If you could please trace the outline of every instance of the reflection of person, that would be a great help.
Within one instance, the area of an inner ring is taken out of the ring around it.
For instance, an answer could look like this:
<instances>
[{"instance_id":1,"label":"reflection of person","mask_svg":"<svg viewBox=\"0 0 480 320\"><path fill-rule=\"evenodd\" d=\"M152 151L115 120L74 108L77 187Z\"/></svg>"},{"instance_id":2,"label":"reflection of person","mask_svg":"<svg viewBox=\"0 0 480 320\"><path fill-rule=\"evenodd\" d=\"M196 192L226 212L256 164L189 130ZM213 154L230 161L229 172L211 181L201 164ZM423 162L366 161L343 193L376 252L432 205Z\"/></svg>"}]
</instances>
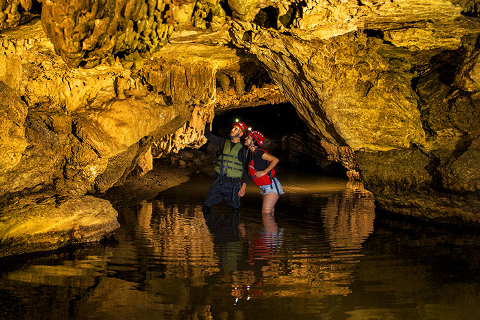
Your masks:
<instances>
[{"instance_id":1,"label":"reflection of person","mask_svg":"<svg viewBox=\"0 0 480 320\"><path fill-rule=\"evenodd\" d=\"M221 273L228 276L232 273L245 268L241 265L246 265L246 261L242 264L244 252L248 248L248 244L243 237L241 227L244 224L240 222L240 212L232 212L224 214L214 214L210 212L206 212L204 216L206 224L213 238L215 246L214 246L216 254L219 259L219 265Z\"/></svg>"},{"instance_id":2,"label":"reflection of person","mask_svg":"<svg viewBox=\"0 0 480 320\"><path fill-rule=\"evenodd\" d=\"M263 285L265 279L275 274L278 263L276 256L278 251L282 244L283 236L283 229L278 227L275 221L274 215L267 213L262 214L263 228L261 232L256 236L248 247L248 261L249 269L244 271L240 271L232 273L233 287L232 294L236 299L236 303L241 299L248 300L252 298L257 298L263 295ZM243 228L242 236L246 237L246 230Z\"/></svg>"},{"instance_id":3,"label":"reflection of person","mask_svg":"<svg viewBox=\"0 0 480 320\"><path fill-rule=\"evenodd\" d=\"M207 122L205 128L205 136L209 141L222 148L222 153L218 158L214 169L217 174L215 180L211 185L207 193L203 208L204 212L209 211L212 205L221 203L223 199L227 205L232 207L234 210L238 210L240 206L240 197L245 196L246 184L248 176L244 170L246 159L246 154L245 150L240 142L247 130L247 125L242 122L237 122L232 125L229 139L227 139L213 135L210 130L210 123Z\"/></svg>"},{"instance_id":4,"label":"reflection of person","mask_svg":"<svg viewBox=\"0 0 480 320\"><path fill-rule=\"evenodd\" d=\"M262 216L263 228L258 237L256 237L250 249L249 256L250 264L254 266L254 262L265 261L261 266L262 276L264 277L270 275L268 264L265 262L271 262L282 243L283 235L283 229L277 226L274 216L268 213L263 213Z\"/></svg>"},{"instance_id":5,"label":"reflection of person","mask_svg":"<svg viewBox=\"0 0 480 320\"><path fill-rule=\"evenodd\" d=\"M264 135L258 131L249 131L245 140L245 144L251 152L251 156L248 165L248 173L252 178L255 184L260 187L263 200L262 209L262 214L265 213L274 214L274 208L279 196L284 193L281 185L279 181L275 176L275 167L278 163L279 159L271 155L262 148L265 140Z\"/></svg>"}]
</instances>

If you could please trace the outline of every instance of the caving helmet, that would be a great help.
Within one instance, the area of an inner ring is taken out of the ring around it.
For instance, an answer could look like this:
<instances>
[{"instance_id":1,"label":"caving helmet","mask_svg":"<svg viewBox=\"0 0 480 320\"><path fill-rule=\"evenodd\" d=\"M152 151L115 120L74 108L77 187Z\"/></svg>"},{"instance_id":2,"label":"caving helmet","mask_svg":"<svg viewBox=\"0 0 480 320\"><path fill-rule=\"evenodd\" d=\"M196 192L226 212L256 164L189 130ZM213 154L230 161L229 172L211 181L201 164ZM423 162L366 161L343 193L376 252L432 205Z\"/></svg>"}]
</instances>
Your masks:
<instances>
[{"instance_id":1,"label":"caving helmet","mask_svg":"<svg viewBox=\"0 0 480 320\"><path fill-rule=\"evenodd\" d=\"M262 147L264 143L265 139L264 135L259 131L254 130L252 131L248 131L248 135L252 136L256 141L258 146Z\"/></svg>"},{"instance_id":2,"label":"caving helmet","mask_svg":"<svg viewBox=\"0 0 480 320\"><path fill-rule=\"evenodd\" d=\"M240 122L237 118L234 123L233 122L232 127L237 126L241 129L244 135L246 134L248 130L248 127L244 122Z\"/></svg>"}]
</instances>

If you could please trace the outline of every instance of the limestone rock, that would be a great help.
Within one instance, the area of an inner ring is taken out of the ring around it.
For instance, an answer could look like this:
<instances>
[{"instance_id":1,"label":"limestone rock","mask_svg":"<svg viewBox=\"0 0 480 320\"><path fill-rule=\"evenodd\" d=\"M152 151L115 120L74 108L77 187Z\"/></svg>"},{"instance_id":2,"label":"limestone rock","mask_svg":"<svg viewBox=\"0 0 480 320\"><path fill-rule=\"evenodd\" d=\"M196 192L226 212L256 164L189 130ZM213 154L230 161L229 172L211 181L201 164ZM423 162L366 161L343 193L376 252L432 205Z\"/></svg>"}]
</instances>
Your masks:
<instances>
[{"instance_id":1,"label":"limestone rock","mask_svg":"<svg viewBox=\"0 0 480 320\"><path fill-rule=\"evenodd\" d=\"M322 140L308 131L307 133L298 133L291 136L285 136L282 140L282 154L288 154L287 162L298 163L302 166L302 161L296 160L296 159L307 156L313 158L319 168L326 174L337 174L343 170L350 180L360 180L357 164L353 150L349 147L339 147ZM310 168L313 170L316 168Z\"/></svg>"},{"instance_id":2,"label":"limestone rock","mask_svg":"<svg viewBox=\"0 0 480 320\"><path fill-rule=\"evenodd\" d=\"M40 22L33 22L18 29L0 33L0 46L4 49L0 55L0 78L9 86L2 86L1 94L5 96L4 102L9 104L2 118L2 129L9 129L1 138L2 144L2 173L0 177L0 195L25 190L36 191L55 188L60 194L71 194L82 195L97 188L104 191L116 183L133 169L136 164L124 160L137 161L136 153L120 161L116 159L146 136L156 134L162 136L180 128L189 117L189 107L167 106L162 96L156 93L150 93L139 80L132 77L132 72L119 64L98 66L90 69L68 69L60 57L55 56L53 47L43 32ZM112 167L116 170L117 174L111 174Z\"/></svg>"},{"instance_id":3,"label":"limestone rock","mask_svg":"<svg viewBox=\"0 0 480 320\"><path fill-rule=\"evenodd\" d=\"M172 1L173 7L172 13L175 26L180 27L184 26L191 25L192 21L192 16L195 8L196 2L195 0L187 0L177 1Z\"/></svg>"},{"instance_id":4,"label":"limestone rock","mask_svg":"<svg viewBox=\"0 0 480 320\"><path fill-rule=\"evenodd\" d=\"M0 81L0 175L4 174L15 167L21 160L22 154L29 144L25 135L25 129L24 125L27 114L27 107L10 88Z\"/></svg>"},{"instance_id":5,"label":"limestone rock","mask_svg":"<svg viewBox=\"0 0 480 320\"><path fill-rule=\"evenodd\" d=\"M475 139L465 139L458 144L455 152L451 154L451 157L442 164L439 169L439 173L441 174L443 187L458 193L478 193L480 190L480 166L479 162L480 156L480 137L477 136Z\"/></svg>"},{"instance_id":6,"label":"limestone rock","mask_svg":"<svg viewBox=\"0 0 480 320\"><path fill-rule=\"evenodd\" d=\"M138 143L136 143L123 152L118 154L113 157L109 159L107 167L105 169L102 173L95 177L94 185L94 189L99 192L105 192L117 183L121 183L123 178L131 171L134 164L135 159L139 151L140 147Z\"/></svg>"},{"instance_id":7,"label":"limestone rock","mask_svg":"<svg viewBox=\"0 0 480 320\"><path fill-rule=\"evenodd\" d=\"M235 39L254 53L268 68L272 77L279 86L289 101L295 105L300 115L315 133L330 143L340 146L348 145L354 149L365 148L376 150L385 150L402 147L407 147L412 143L423 144L424 136L414 92L410 86L412 75L407 71L410 64L408 56L402 49L397 50L360 34L355 35L351 34L320 42L308 43L284 36L274 31L257 29L253 26L250 32L256 33L255 37L250 38L240 31ZM404 63L393 66L392 63L397 63L399 58ZM244 23L241 28L251 28Z\"/></svg>"},{"instance_id":8,"label":"limestone rock","mask_svg":"<svg viewBox=\"0 0 480 320\"><path fill-rule=\"evenodd\" d=\"M151 145L143 154L139 156L137 163L138 168L140 168L140 173L137 175L142 176L153 169L153 156L151 150Z\"/></svg>"},{"instance_id":9,"label":"limestone rock","mask_svg":"<svg viewBox=\"0 0 480 320\"><path fill-rule=\"evenodd\" d=\"M104 2L96 0L87 2L81 0L75 1L47 1L43 3L42 14L42 22L47 35L54 45L56 53L60 55L69 67L77 67L81 65L87 67L93 67L106 60L114 60L119 56L132 63L136 60L139 53L146 54L152 53L159 47L165 44L168 36L173 27L167 23L165 17L170 16L174 7L170 7L167 2L161 1L135 0L113 1Z\"/></svg>"},{"instance_id":10,"label":"limestone rock","mask_svg":"<svg viewBox=\"0 0 480 320\"><path fill-rule=\"evenodd\" d=\"M472 158L479 155L471 151L453 167L459 170L451 173L450 178L461 179L457 181L449 181L450 185L444 184L451 190L438 188L438 184L442 183L436 160L416 148L408 150L394 150L386 152L357 152L356 157L362 174L362 178L366 183L366 187L374 193L379 208L385 212L396 213L417 218L421 220L432 221L440 223L480 225L480 200L477 193L465 192L466 190L473 191L478 185L478 175L468 175L463 179L464 170L462 175L456 176L464 167L460 169L461 166L468 166L467 172L475 171L478 165L472 162ZM475 185L468 185L473 181Z\"/></svg>"},{"instance_id":11,"label":"limestone rock","mask_svg":"<svg viewBox=\"0 0 480 320\"><path fill-rule=\"evenodd\" d=\"M480 50L478 49L470 53L467 53L468 56L466 57L465 62L456 77L456 81L459 87L463 88L467 91L471 92L480 91Z\"/></svg>"},{"instance_id":12,"label":"limestone rock","mask_svg":"<svg viewBox=\"0 0 480 320\"><path fill-rule=\"evenodd\" d=\"M34 18L39 15L40 9L40 1L34 0L0 0L0 31L13 28Z\"/></svg>"},{"instance_id":13,"label":"limestone rock","mask_svg":"<svg viewBox=\"0 0 480 320\"><path fill-rule=\"evenodd\" d=\"M478 50L479 20L464 17L469 3L398 1L325 3L321 1L308 1L303 7L291 7L293 20L282 26L266 28L257 22L232 21L232 38L235 44L256 55L289 101L294 104L300 117L307 123L312 132L334 146L341 147L348 146L356 150L359 157L358 165L367 187L372 190L384 210L441 221L455 222L460 216L473 223L478 222L478 177L473 159L477 156L476 143L479 127L477 80L476 71ZM446 196L449 192L465 194L462 196Z\"/></svg>"},{"instance_id":14,"label":"limestone rock","mask_svg":"<svg viewBox=\"0 0 480 320\"><path fill-rule=\"evenodd\" d=\"M218 30L225 24L226 20L226 14L219 0L201 0L195 2L195 11L193 16L194 22L194 26L199 28L206 29L210 28L214 31Z\"/></svg>"},{"instance_id":15,"label":"limestone rock","mask_svg":"<svg viewBox=\"0 0 480 320\"><path fill-rule=\"evenodd\" d=\"M259 4L263 1L247 0L228 0L228 4L232 11L232 16L234 19L238 19L242 21L252 21L260 9Z\"/></svg>"},{"instance_id":16,"label":"limestone rock","mask_svg":"<svg viewBox=\"0 0 480 320\"><path fill-rule=\"evenodd\" d=\"M15 198L0 208L0 257L37 251L43 251L56 249L64 245L98 241L107 236L111 235L113 231L119 227L117 220L118 215L109 202L91 196L73 197L63 197L44 194L29 197Z\"/></svg>"},{"instance_id":17,"label":"limestone rock","mask_svg":"<svg viewBox=\"0 0 480 320\"><path fill-rule=\"evenodd\" d=\"M194 30L187 30L173 33L170 43L157 52L147 61L141 73L146 82L152 86L153 90L164 96L166 101L174 101L179 104L192 106L190 118L179 129L154 141L153 150L154 157L158 157L165 153L176 152L184 148L198 148L206 142L203 133L207 115L212 112L222 112L227 109L265 104L277 101L284 101L284 98L276 86L264 83L270 80L267 75L261 73L262 68L251 57L238 54L235 50L219 45L228 39L227 30L223 29L215 32ZM217 82L218 78L227 79L228 84L222 89L222 84Z\"/></svg>"},{"instance_id":18,"label":"limestone rock","mask_svg":"<svg viewBox=\"0 0 480 320\"><path fill-rule=\"evenodd\" d=\"M362 176L368 183L366 187L371 190L374 190L374 194L389 193L393 194L402 190L410 190L413 192L423 188L428 188L432 182L432 176L427 170L431 160L423 153L417 149L411 149L407 150L393 150L385 152L371 152L361 151L356 153L356 157L360 167L362 168Z\"/></svg>"},{"instance_id":19,"label":"limestone rock","mask_svg":"<svg viewBox=\"0 0 480 320\"><path fill-rule=\"evenodd\" d=\"M69 117L56 117L45 113L41 115L35 112L30 112L22 128L25 132L25 136L28 142L28 148L25 149L18 164L14 167L0 175L0 196L12 192L18 192L24 190L38 190L54 184L54 180L62 176L62 168L65 162L65 156L68 152L67 146L70 140L69 135L56 131L63 127L68 127Z\"/></svg>"},{"instance_id":20,"label":"limestone rock","mask_svg":"<svg viewBox=\"0 0 480 320\"><path fill-rule=\"evenodd\" d=\"M123 100L114 100L102 105L98 108L89 108L77 113L75 122L76 134L81 140L86 142L93 147L100 156L105 158L109 158L124 151L131 145L137 142L143 137L152 133L161 125L173 119L178 114L172 107L168 107L152 99L146 100L140 97L133 97Z\"/></svg>"}]
</instances>

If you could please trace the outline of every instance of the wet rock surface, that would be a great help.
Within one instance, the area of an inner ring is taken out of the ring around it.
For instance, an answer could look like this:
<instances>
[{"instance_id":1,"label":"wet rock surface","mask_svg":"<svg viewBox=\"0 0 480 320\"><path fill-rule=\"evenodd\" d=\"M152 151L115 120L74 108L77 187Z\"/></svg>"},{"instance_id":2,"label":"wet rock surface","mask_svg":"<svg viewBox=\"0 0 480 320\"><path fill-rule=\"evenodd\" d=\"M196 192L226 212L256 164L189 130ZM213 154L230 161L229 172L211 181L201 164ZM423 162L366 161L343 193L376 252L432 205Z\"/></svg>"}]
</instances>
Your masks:
<instances>
[{"instance_id":1,"label":"wet rock surface","mask_svg":"<svg viewBox=\"0 0 480 320\"><path fill-rule=\"evenodd\" d=\"M102 239L112 234L119 226L117 219L118 213L113 208L110 202L90 196L80 196L76 197L58 196L50 194L38 194L34 196L16 197L7 202L2 202L0 213L0 257L39 251L53 250L66 245L100 241Z\"/></svg>"}]
</instances>

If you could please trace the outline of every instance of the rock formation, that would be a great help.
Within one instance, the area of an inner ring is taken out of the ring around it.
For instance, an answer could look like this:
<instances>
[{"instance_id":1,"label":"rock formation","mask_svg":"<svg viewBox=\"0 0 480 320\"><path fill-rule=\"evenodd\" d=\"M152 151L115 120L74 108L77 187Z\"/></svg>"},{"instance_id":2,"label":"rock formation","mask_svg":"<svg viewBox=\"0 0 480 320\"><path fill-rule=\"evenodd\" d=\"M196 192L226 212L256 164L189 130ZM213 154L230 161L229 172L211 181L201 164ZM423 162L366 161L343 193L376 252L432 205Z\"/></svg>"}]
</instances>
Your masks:
<instances>
[{"instance_id":1,"label":"rock formation","mask_svg":"<svg viewBox=\"0 0 480 320\"><path fill-rule=\"evenodd\" d=\"M117 213L108 201L89 196L70 197L66 196L50 195L46 196L42 194L17 198L8 205L0 208L0 239L2 239L2 247L0 251L0 257L35 251L52 250L70 244L75 244L98 241L118 228Z\"/></svg>"},{"instance_id":2,"label":"rock formation","mask_svg":"<svg viewBox=\"0 0 480 320\"><path fill-rule=\"evenodd\" d=\"M0 196L4 207L12 206L17 198L33 194L80 197L88 193L103 192L122 181L137 165L147 171L152 157L187 147L196 148L202 145L205 115L234 108L289 101L317 138L325 152L351 170L358 170L368 189L373 192L381 209L436 221L480 223L479 125L480 85L480 26L478 0L334 1L218 0L176 1L160 0L54 1L0 0Z\"/></svg>"}]
</instances>

